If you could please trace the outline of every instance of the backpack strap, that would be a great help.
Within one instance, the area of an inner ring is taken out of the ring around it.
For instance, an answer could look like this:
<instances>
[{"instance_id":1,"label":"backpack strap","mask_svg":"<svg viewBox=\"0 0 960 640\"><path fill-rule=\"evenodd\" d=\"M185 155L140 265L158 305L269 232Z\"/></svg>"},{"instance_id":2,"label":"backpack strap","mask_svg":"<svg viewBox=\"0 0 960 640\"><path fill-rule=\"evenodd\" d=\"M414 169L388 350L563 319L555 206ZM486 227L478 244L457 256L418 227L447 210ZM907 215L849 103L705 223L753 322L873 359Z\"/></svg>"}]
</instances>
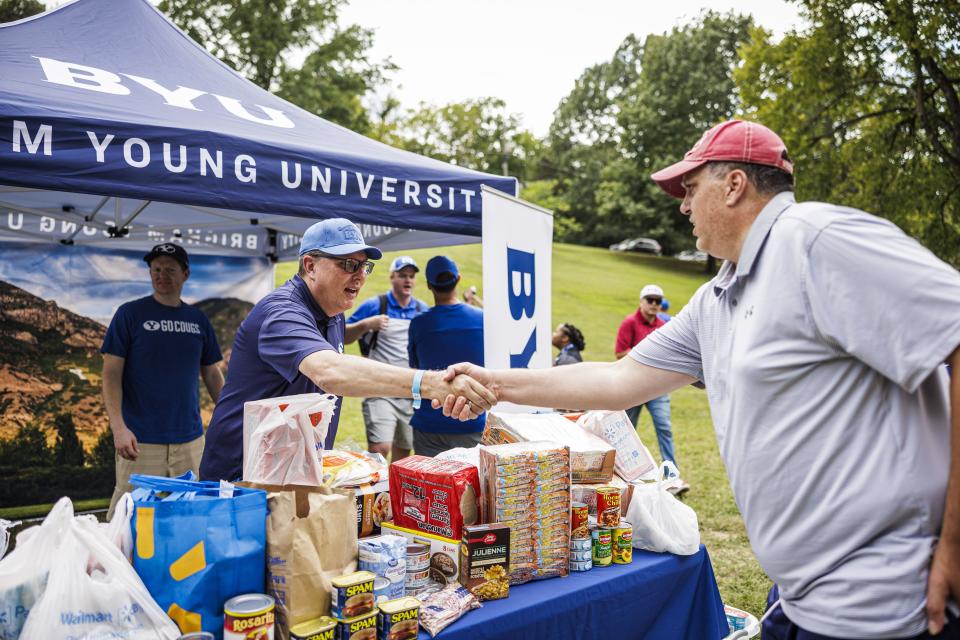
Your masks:
<instances>
[{"instance_id":1,"label":"backpack strap","mask_svg":"<svg viewBox=\"0 0 960 640\"><path fill-rule=\"evenodd\" d=\"M384 315L387 311L388 300L386 294L381 294L379 297L379 315ZM369 349L368 353L373 351L377 343L379 334L379 330L371 332L369 343Z\"/></svg>"}]
</instances>

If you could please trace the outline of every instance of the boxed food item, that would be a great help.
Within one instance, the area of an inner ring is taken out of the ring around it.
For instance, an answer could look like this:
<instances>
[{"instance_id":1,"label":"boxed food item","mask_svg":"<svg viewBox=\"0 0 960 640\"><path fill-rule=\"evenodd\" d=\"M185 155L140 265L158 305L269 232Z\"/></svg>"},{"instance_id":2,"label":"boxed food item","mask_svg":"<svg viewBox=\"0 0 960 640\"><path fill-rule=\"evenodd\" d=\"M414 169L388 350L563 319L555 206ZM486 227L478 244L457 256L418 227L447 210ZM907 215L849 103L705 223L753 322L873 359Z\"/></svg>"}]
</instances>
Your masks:
<instances>
[{"instance_id":1,"label":"boxed food item","mask_svg":"<svg viewBox=\"0 0 960 640\"><path fill-rule=\"evenodd\" d=\"M555 442L518 442L506 444L480 447L480 469L484 499L483 510L486 521L509 525L509 583L517 584L536 579L568 575L570 524L570 453L568 448Z\"/></svg>"},{"instance_id":2,"label":"boxed food item","mask_svg":"<svg viewBox=\"0 0 960 640\"><path fill-rule=\"evenodd\" d=\"M447 460L415 455L391 463L389 470L390 497L394 525L442 537L457 540L462 536L462 525L479 523L478 503L480 491L478 470L475 466L453 460Z\"/></svg>"},{"instance_id":3,"label":"boxed food item","mask_svg":"<svg viewBox=\"0 0 960 640\"><path fill-rule=\"evenodd\" d=\"M389 489L389 481L385 480L372 484L366 484L353 488L355 495L357 515L358 537L363 538L369 536L379 535L382 522L392 520L392 510Z\"/></svg>"},{"instance_id":4,"label":"boxed food item","mask_svg":"<svg viewBox=\"0 0 960 640\"><path fill-rule=\"evenodd\" d=\"M459 581L481 601L505 598L509 596L509 574L510 526L500 523L465 526L461 546Z\"/></svg>"},{"instance_id":5,"label":"boxed food item","mask_svg":"<svg viewBox=\"0 0 960 640\"><path fill-rule=\"evenodd\" d=\"M613 486L620 489L620 496L621 512L626 513L632 497L633 489L633 485L625 481L615 473L609 483L585 484L574 484L571 488L571 497L574 502L580 502L587 505L589 514L595 516L597 511L596 490L601 487L608 486Z\"/></svg>"},{"instance_id":6,"label":"boxed food item","mask_svg":"<svg viewBox=\"0 0 960 640\"><path fill-rule=\"evenodd\" d=\"M559 443L569 448L572 482L577 483L602 483L609 482L614 471L616 451L610 444L593 434L581 428L557 413L527 414L499 413L494 411L488 412L482 441L485 446L518 442L548 441Z\"/></svg>"},{"instance_id":7,"label":"boxed food item","mask_svg":"<svg viewBox=\"0 0 960 640\"><path fill-rule=\"evenodd\" d=\"M426 569L429 579L444 585L456 583L459 573L460 541L430 534L407 528L401 527L392 522L383 522L382 531L386 534L396 535L405 537L408 541L424 545L429 548L430 555L429 564ZM408 573L414 569L408 564Z\"/></svg>"},{"instance_id":8,"label":"boxed food item","mask_svg":"<svg viewBox=\"0 0 960 640\"><path fill-rule=\"evenodd\" d=\"M640 439L632 422L624 411L588 411L577 420L577 424L587 431L599 437L615 448L615 472L628 482L648 477L653 479L657 472L657 465L650 452Z\"/></svg>"},{"instance_id":9,"label":"boxed food item","mask_svg":"<svg viewBox=\"0 0 960 640\"><path fill-rule=\"evenodd\" d=\"M360 570L371 572L388 581L384 591L388 599L394 599L404 596L404 584L407 570L406 555L408 540L402 536L390 535L382 535L358 540L358 566Z\"/></svg>"}]
</instances>

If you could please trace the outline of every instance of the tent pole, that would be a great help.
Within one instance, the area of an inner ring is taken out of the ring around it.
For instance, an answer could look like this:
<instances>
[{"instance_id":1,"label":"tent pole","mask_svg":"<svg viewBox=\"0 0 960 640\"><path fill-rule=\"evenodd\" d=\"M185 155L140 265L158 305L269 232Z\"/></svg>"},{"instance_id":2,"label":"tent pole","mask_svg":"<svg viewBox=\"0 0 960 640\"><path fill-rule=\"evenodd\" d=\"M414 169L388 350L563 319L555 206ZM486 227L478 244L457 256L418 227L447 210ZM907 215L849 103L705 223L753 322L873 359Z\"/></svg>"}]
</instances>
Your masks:
<instances>
[{"instance_id":1,"label":"tent pole","mask_svg":"<svg viewBox=\"0 0 960 640\"><path fill-rule=\"evenodd\" d=\"M93 221L102 208L109 200L110 196L104 196L98 204L94 208L90 214L83 216L84 221L88 223ZM72 244L76 235L80 232L82 227L78 226L77 229L66 238L61 240L61 243L66 244Z\"/></svg>"}]
</instances>

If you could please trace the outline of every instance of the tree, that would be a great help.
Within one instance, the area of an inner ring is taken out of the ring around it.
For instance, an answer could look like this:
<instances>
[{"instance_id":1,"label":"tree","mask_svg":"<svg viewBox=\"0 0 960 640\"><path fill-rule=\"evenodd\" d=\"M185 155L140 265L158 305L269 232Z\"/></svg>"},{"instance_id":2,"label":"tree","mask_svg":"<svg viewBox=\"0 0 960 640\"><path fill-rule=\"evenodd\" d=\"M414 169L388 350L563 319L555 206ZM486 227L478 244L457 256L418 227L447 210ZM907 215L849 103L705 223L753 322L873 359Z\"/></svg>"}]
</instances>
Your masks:
<instances>
[{"instance_id":1,"label":"tree","mask_svg":"<svg viewBox=\"0 0 960 640\"><path fill-rule=\"evenodd\" d=\"M877 0L858 2L835 0L802 0L807 27L790 32L778 43L773 43L769 34L756 29L752 42L742 50L743 66L735 73L747 114L775 129L782 135L797 167L797 192L802 199L827 200L862 208L890 219L947 261L960 267L960 1L921 2L910 0Z\"/></svg>"},{"instance_id":2,"label":"tree","mask_svg":"<svg viewBox=\"0 0 960 640\"><path fill-rule=\"evenodd\" d=\"M372 32L355 25L341 27L338 23L338 13L345 0L163 0L158 7L192 38L207 48L211 53L258 85L303 108L356 131L364 132L369 124L360 98L383 80L384 74L395 67L388 61L377 63L371 61L367 53L373 38Z\"/></svg>"},{"instance_id":3,"label":"tree","mask_svg":"<svg viewBox=\"0 0 960 640\"><path fill-rule=\"evenodd\" d=\"M633 235L649 236L658 240L668 254L694 246L686 218L678 214L678 203L660 190L650 179L651 173L680 159L707 128L732 116L738 111L739 101L733 78L733 71L738 61L737 50L748 41L753 19L747 16L706 11L690 24L674 28L669 34L648 36L644 43L639 77L618 98L617 123L622 131L618 140L618 157L603 168L597 194L598 206L590 241L604 244Z\"/></svg>"},{"instance_id":4,"label":"tree","mask_svg":"<svg viewBox=\"0 0 960 640\"><path fill-rule=\"evenodd\" d=\"M64 412L56 415L54 420L57 436L53 451L53 458L56 465L61 466L83 466L85 461L85 453L76 432L72 414Z\"/></svg>"},{"instance_id":5,"label":"tree","mask_svg":"<svg viewBox=\"0 0 960 640\"><path fill-rule=\"evenodd\" d=\"M45 11L45 7L43 3L38 0L0 0L0 23L10 22L22 19Z\"/></svg>"},{"instance_id":6,"label":"tree","mask_svg":"<svg viewBox=\"0 0 960 640\"><path fill-rule=\"evenodd\" d=\"M109 428L101 433L90 454L90 462L92 467L106 469L113 469L115 464L116 458L115 447L112 433Z\"/></svg>"},{"instance_id":7,"label":"tree","mask_svg":"<svg viewBox=\"0 0 960 640\"><path fill-rule=\"evenodd\" d=\"M493 174L514 176L523 181L534 165L540 145L536 137L522 128L519 116L507 113L505 103L499 99L487 97L438 107L422 103L418 109L409 111L399 120L394 131L385 141L407 150L457 165Z\"/></svg>"},{"instance_id":8,"label":"tree","mask_svg":"<svg viewBox=\"0 0 960 640\"><path fill-rule=\"evenodd\" d=\"M29 424L20 428L17 433L12 439L5 441L0 441L0 465L20 468L37 467L48 467L53 465L53 453L47 443L44 431L37 424Z\"/></svg>"}]
</instances>

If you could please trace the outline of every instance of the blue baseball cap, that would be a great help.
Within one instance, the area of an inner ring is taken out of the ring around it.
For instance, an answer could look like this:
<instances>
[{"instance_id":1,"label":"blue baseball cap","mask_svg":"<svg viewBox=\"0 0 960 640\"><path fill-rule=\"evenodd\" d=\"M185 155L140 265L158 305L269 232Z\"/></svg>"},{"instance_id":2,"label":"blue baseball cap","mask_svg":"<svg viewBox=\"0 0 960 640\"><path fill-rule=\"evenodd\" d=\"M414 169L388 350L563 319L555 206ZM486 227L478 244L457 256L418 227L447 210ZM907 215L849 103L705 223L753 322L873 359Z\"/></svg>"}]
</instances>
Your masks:
<instances>
[{"instance_id":1,"label":"blue baseball cap","mask_svg":"<svg viewBox=\"0 0 960 640\"><path fill-rule=\"evenodd\" d=\"M368 258L376 260L382 258L382 252L375 247L366 245L358 227L350 221L344 218L333 218L318 222L309 227L302 238L299 254L301 256L310 251L316 250L327 254L339 256L346 255L360 251L364 251Z\"/></svg>"},{"instance_id":2,"label":"blue baseball cap","mask_svg":"<svg viewBox=\"0 0 960 640\"><path fill-rule=\"evenodd\" d=\"M420 270L417 264L413 258L409 256L400 256L395 258L390 267L390 272L397 272L407 267L411 267L416 273Z\"/></svg>"},{"instance_id":3,"label":"blue baseball cap","mask_svg":"<svg viewBox=\"0 0 960 640\"><path fill-rule=\"evenodd\" d=\"M455 262L450 258L446 256L435 256L429 260L426 266L426 278L429 284L441 286L449 284L459 276L459 271Z\"/></svg>"},{"instance_id":4,"label":"blue baseball cap","mask_svg":"<svg viewBox=\"0 0 960 640\"><path fill-rule=\"evenodd\" d=\"M142 259L149 265L155 259L159 257L165 256L173 258L182 264L185 269L189 269L189 258L187 252L181 245L173 243L163 243L153 247L150 252L145 255Z\"/></svg>"}]
</instances>

